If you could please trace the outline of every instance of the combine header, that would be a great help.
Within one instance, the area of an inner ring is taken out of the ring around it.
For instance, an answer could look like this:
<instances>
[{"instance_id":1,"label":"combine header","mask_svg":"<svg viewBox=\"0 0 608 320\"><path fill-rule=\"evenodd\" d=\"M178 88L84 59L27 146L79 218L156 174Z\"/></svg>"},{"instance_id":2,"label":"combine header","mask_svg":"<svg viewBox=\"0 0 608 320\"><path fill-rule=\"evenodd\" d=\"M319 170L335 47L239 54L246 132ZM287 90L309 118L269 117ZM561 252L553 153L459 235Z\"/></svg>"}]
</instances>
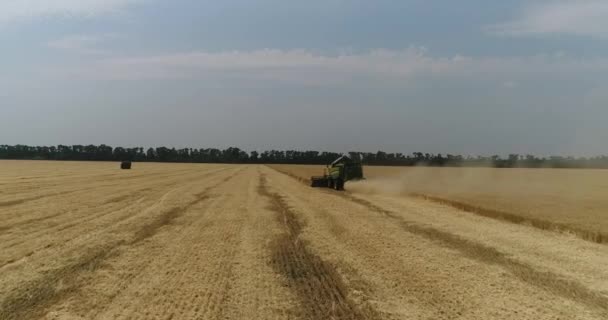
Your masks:
<instances>
[{"instance_id":1,"label":"combine header","mask_svg":"<svg viewBox=\"0 0 608 320\"><path fill-rule=\"evenodd\" d=\"M344 190L344 183L350 180L359 180L364 179L361 163L354 161L345 155L336 160L326 167L325 172L323 176L315 176L311 177L311 187L323 187L332 188L336 190Z\"/></svg>"}]
</instances>

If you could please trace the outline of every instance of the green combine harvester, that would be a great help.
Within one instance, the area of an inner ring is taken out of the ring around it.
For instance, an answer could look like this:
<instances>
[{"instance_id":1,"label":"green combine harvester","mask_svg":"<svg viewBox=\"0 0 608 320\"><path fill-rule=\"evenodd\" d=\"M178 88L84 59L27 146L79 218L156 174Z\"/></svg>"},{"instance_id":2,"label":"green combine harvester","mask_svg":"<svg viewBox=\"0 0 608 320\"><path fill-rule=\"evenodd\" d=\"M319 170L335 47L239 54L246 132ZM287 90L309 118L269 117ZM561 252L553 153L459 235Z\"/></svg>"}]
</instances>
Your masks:
<instances>
[{"instance_id":1,"label":"green combine harvester","mask_svg":"<svg viewBox=\"0 0 608 320\"><path fill-rule=\"evenodd\" d=\"M344 183L351 180L359 180L364 179L363 174L362 166L360 162L357 162L344 155L328 165L323 176L315 176L311 177L311 187L323 187L332 188L336 190L344 190Z\"/></svg>"}]
</instances>

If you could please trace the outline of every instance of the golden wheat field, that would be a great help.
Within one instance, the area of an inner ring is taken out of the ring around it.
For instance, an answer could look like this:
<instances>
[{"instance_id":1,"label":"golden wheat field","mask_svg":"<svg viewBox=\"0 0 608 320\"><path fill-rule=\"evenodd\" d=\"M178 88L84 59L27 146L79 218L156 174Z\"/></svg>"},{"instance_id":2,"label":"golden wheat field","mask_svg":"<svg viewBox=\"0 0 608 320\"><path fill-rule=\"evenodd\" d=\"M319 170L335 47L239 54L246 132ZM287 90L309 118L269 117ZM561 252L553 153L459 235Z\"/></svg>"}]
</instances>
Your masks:
<instances>
[{"instance_id":1,"label":"golden wheat field","mask_svg":"<svg viewBox=\"0 0 608 320\"><path fill-rule=\"evenodd\" d=\"M536 219L591 232L606 232L605 174L601 171L487 170L474 174L461 170L364 168L369 180L346 184L346 192L310 188L303 177L322 172L320 167L290 166L134 163L133 170L119 170L118 163L19 161L0 161L0 319L555 319L608 319L608 245L580 235L535 225ZM527 218L526 222L516 221L506 213Z\"/></svg>"},{"instance_id":2,"label":"golden wheat field","mask_svg":"<svg viewBox=\"0 0 608 320\"><path fill-rule=\"evenodd\" d=\"M350 183L349 190L355 194L417 196L479 214L518 223L529 224L545 229L555 230L574 234L588 240L603 243L608 242L608 170L554 169L504 169L482 168L440 168L418 167L378 167L372 166L365 169L367 181ZM278 170L303 179L323 173L323 166L280 166L273 166Z\"/></svg>"}]
</instances>

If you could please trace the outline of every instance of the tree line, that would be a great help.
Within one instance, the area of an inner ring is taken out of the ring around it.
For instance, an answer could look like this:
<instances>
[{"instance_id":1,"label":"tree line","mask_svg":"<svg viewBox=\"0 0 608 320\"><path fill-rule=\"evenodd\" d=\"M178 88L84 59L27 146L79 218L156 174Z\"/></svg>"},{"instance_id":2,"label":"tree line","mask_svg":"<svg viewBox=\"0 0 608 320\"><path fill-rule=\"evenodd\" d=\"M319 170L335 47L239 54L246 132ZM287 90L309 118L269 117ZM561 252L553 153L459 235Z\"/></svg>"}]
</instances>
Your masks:
<instances>
[{"instance_id":1,"label":"tree line","mask_svg":"<svg viewBox=\"0 0 608 320\"><path fill-rule=\"evenodd\" d=\"M327 164L339 157L342 153L330 152L287 150L253 151L249 152L233 147L224 149L210 148L173 148L161 147L144 149L143 147L126 148L120 147L114 147L103 145L78 145L38 146L16 145L0 145L0 159L39 160L96 161L123 161L127 160L141 162L176 162L199 163L255 163L278 164ZM506 159L497 155L489 156L467 156L447 154L435 154L416 152L411 154L379 152L349 152L348 155L353 159L360 161L365 165L409 166L496 167L503 168L520 167L537 168L541 167L556 168L608 168L608 156L586 157L563 157L559 156L545 157L537 157L533 155L510 154Z\"/></svg>"}]
</instances>

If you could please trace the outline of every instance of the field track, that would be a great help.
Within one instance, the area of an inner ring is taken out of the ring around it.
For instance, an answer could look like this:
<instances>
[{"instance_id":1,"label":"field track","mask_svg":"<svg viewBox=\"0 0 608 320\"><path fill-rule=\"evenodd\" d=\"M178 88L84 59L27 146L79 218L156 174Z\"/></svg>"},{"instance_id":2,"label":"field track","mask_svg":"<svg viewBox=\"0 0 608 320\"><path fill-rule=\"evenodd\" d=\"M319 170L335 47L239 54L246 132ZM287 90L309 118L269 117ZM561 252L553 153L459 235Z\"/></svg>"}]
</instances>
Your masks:
<instances>
[{"instance_id":1,"label":"field track","mask_svg":"<svg viewBox=\"0 0 608 320\"><path fill-rule=\"evenodd\" d=\"M554 232L471 214L452 207L422 199L310 188L296 179L267 166L164 164L134 164L134 170L120 171L116 163L4 162L0 162L0 319L478 319L608 319L608 246Z\"/></svg>"}]
</instances>

